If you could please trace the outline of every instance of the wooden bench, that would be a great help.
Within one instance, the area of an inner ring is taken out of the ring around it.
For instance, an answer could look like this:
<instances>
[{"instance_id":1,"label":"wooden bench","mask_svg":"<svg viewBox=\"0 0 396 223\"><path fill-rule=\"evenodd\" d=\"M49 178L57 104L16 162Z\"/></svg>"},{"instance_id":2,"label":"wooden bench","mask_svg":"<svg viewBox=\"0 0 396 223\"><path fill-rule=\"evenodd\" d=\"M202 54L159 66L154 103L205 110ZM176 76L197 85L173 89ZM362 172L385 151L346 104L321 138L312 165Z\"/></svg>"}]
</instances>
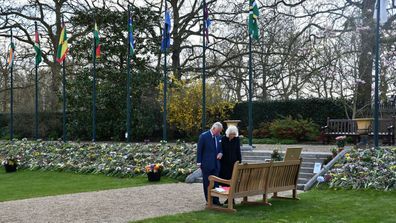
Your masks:
<instances>
[{"instance_id":1,"label":"wooden bench","mask_svg":"<svg viewBox=\"0 0 396 223\"><path fill-rule=\"evenodd\" d=\"M327 125L322 127L321 128L322 143L324 144L329 143L331 137L344 136L352 136L355 144L360 140L360 136L357 130L357 125L355 120L349 119L330 119L328 116L327 121ZM387 119L379 118L379 137L383 139L383 144L394 145L395 142L394 137L395 118ZM373 129L373 124L371 124L369 131L369 136L374 136Z\"/></svg>"},{"instance_id":2,"label":"wooden bench","mask_svg":"<svg viewBox=\"0 0 396 223\"><path fill-rule=\"evenodd\" d=\"M235 162L231 180L222 179L213 175L209 176L210 183L208 189L208 203L207 208L217 210L231 212L235 212L233 205L232 199L237 198L243 198L242 204L254 204L271 205L267 199L267 193L274 193L273 198L298 199L296 194L297 188L297 182L302 159L297 160L292 160L277 162L272 161L267 163L253 164L239 164L239 162ZM228 198L228 208L213 205L212 201L212 197L217 197ZM213 187L215 182L221 183L229 185L229 189L224 191L218 191L218 189ZM277 192L285 191L292 190L293 198L289 198L277 196ZM248 200L248 196L252 196L255 195L263 195L263 201L249 202Z\"/></svg>"}]
</instances>

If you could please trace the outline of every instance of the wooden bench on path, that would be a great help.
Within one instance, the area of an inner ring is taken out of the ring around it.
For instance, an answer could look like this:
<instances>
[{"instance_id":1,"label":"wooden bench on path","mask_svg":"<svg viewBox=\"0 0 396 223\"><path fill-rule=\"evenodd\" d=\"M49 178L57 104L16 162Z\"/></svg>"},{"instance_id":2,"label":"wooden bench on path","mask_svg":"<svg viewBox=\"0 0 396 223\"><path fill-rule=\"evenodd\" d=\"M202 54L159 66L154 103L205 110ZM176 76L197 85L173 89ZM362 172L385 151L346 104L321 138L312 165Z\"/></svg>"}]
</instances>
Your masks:
<instances>
[{"instance_id":1,"label":"wooden bench on path","mask_svg":"<svg viewBox=\"0 0 396 223\"><path fill-rule=\"evenodd\" d=\"M352 136L355 144L360 140L359 132L358 134L356 121L352 119L330 119L328 116L327 121L327 125L322 127L321 128L322 144L329 144L329 142L331 137L344 136ZM385 118L379 118L379 137L382 138L382 144L394 145L395 141L394 138L395 122L395 118L383 119ZM373 129L373 122L369 129L369 136L374 136Z\"/></svg>"},{"instance_id":2,"label":"wooden bench on path","mask_svg":"<svg viewBox=\"0 0 396 223\"><path fill-rule=\"evenodd\" d=\"M208 203L207 208L217 210L232 212L236 211L233 206L232 198L243 198L242 204L254 204L271 205L267 199L267 193L274 193L273 198L297 199L297 182L302 159L291 160L276 162L271 161L267 163L253 164L239 164L239 162L235 162L231 180L222 179L213 175L209 176L210 183L208 190ZM213 205L212 201L212 197L220 197L228 199L228 208ZM253 202L248 202L248 196L253 196L256 195L263 195L263 201ZM285 191L292 190L292 198L281 197L277 196L277 192ZM222 183L230 186L228 189L223 191L217 188L213 188L215 182Z\"/></svg>"}]
</instances>

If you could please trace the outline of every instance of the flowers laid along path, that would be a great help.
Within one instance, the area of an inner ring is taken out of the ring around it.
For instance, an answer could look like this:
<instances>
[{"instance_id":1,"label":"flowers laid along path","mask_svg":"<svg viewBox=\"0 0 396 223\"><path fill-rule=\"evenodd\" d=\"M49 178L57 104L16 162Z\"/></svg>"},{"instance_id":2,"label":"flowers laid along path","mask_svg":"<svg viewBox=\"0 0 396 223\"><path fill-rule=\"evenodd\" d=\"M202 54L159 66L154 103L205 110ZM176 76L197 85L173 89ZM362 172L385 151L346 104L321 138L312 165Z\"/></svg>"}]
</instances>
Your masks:
<instances>
[{"instance_id":1,"label":"flowers laid along path","mask_svg":"<svg viewBox=\"0 0 396 223\"><path fill-rule=\"evenodd\" d=\"M0 202L0 222L30 222L28 223L57 222L124 222L165 215L167 215L205 209L205 201L203 195L202 184L198 183L194 184L178 183L172 184L150 185L146 186L90 192L36 198L4 202Z\"/></svg>"}]
</instances>

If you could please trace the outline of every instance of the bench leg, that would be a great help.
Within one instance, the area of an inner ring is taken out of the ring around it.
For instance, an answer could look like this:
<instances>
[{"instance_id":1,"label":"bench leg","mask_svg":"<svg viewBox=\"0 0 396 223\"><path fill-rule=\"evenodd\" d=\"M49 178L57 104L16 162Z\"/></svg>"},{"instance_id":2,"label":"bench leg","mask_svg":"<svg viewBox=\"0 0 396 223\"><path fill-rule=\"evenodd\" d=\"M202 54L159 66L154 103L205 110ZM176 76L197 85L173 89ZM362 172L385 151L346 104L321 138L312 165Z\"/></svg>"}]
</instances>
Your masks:
<instances>
[{"instance_id":1,"label":"bench leg","mask_svg":"<svg viewBox=\"0 0 396 223\"><path fill-rule=\"evenodd\" d=\"M254 205L262 205L271 206L272 204L268 202L266 194L263 194L263 201L248 201L247 197L243 197L243 202L242 200L241 204Z\"/></svg>"},{"instance_id":2,"label":"bench leg","mask_svg":"<svg viewBox=\"0 0 396 223\"><path fill-rule=\"evenodd\" d=\"M278 196L276 191L275 193L274 191L272 198L275 199L286 199L301 200L297 197L297 193L296 189L293 189L292 192L292 197L288 197Z\"/></svg>"},{"instance_id":3,"label":"bench leg","mask_svg":"<svg viewBox=\"0 0 396 223\"><path fill-rule=\"evenodd\" d=\"M228 197L228 206L227 208L215 205L213 205L212 197L209 191L208 192L208 204L206 208L209 209L218 211L229 212L236 212L236 209L233 208L233 204L232 200L233 200L232 198Z\"/></svg>"},{"instance_id":4,"label":"bench leg","mask_svg":"<svg viewBox=\"0 0 396 223\"><path fill-rule=\"evenodd\" d=\"M211 194L211 189L208 188L208 192L207 199L208 197L207 204L208 208L212 208L213 206L213 200Z\"/></svg>"}]
</instances>

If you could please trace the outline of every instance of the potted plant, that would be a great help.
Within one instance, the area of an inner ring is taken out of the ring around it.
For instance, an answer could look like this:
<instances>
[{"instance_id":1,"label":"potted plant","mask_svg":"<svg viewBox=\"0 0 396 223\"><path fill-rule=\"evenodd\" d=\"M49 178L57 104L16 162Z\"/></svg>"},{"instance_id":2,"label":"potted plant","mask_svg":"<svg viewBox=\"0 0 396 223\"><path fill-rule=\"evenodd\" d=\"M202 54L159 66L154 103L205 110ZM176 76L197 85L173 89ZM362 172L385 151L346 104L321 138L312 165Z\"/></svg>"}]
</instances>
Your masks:
<instances>
[{"instance_id":1,"label":"potted plant","mask_svg":"<svg viewBox=\"0 0 396 223\"><path fill-rule=\"evenodd\" d=\"M338 147L338 150L339 152L342 151L345 145L346 136L339 136L335 138L337 147Z\"/></svg>"},{"instance_id":2,"label":"potted plant","mask_svg":"<svg viewBox=\"0 0 396 223\"><path fill-rule=\"evenodd\" d=\"M2 160L2 165L4 166L5 170L8 173L17 171L18 161L20 158L19 151L16 146L11 146L13 147L8 148L5 154L2 154L3 159Z\"/></svg>"},{"instance_id":3,"label":"potted plant","mask_svg":"<svg viewBox=\"0 0 396 223\"><path fill-rule=\"evenodd\" d=\"M159 181L161 176L161 174L163 170L163 165L161 164L150 164L146 166L145 169L149 181Z\"/></svg>"},{"instance_id":4,"label":"potted plant","mask_svg":"<svg viewBox=\"0 0 396 223\"><path fill-rule=\"evenodd\" d=\"M18 164L17 165L17 160L15 158L9 157L7 158L5 158L2 162L2 164L5 168L5 170L7 173L16 172Z\"/></svg>"},{"instance_id":5,"label":"potted plant","mask_svg":"<svg viewBox=\"0 0 396 223\"><path fill-rule=\"evenodd\" d=\"M276 161L282 161L283 159L282 155L280 154L278 149L274 149L272 154L271 155L271 160Z\"/></svg>"}]
</instances>

